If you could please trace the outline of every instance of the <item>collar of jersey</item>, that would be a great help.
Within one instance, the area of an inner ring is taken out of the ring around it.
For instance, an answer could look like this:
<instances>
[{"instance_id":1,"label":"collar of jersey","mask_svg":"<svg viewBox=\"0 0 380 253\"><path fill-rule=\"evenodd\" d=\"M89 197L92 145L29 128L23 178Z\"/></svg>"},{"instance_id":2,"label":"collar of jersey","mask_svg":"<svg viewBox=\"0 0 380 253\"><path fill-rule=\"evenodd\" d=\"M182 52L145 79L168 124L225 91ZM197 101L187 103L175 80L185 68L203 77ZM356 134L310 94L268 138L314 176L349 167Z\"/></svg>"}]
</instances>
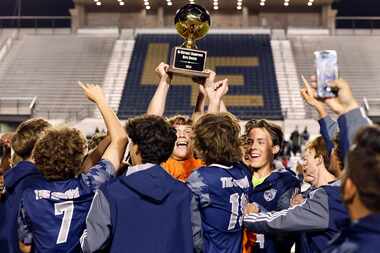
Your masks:
<instances>
[{"instance_id":1,"label":"collar of jersey","mask_svg":"<svg viewBox=\"0 0 380 253\"><path fill-rule=\"evenodd\" d=\"M126 176L128 176L137 172L141 171L146 170L156 165L157 164L148 163L144 163L146 164L141 164L133 166L128 167L128 169L126 173Z\"/></svg>"},{"instance_id":2,"label":"collar of jersey","mask_svg":"<svg viewBox=\"0 0 380 253\"><path fill-rule=\"evenodd\" d=\"M234 166L226 166L219 164L211 164L208 166L206 167L219 167L225 169L230 169Z\"/></svg>"}]
</instances>

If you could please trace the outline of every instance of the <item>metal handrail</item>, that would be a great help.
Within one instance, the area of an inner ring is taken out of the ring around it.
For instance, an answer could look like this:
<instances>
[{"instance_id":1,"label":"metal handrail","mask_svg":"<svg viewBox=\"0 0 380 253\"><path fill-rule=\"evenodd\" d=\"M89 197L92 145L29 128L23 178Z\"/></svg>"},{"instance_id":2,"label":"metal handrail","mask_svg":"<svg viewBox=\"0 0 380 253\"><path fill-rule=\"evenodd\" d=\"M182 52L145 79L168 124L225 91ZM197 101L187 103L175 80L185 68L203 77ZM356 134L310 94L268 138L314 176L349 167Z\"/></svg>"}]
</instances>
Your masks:
<instances>
[{"instance_id":1,"label":"metal handrail","mask_svg":"<svg viewBox=\"0 0 380 253\"><path fill-rule=\"evenodd\" d=\"M363 16L342 16L340 17L336 17L337 20L380 20L380 17L376 17L372 16L374 17L368 16L369 17Z\"/></svg>"},{"instance_id":2,"label":"metal handrail","mask_svg":"<svg viewBox=\"0 0 380 253\"><path fill-rule=\"evenodd\" d=\"M32 27L36 28L41 27L45 27L47 26L42 26L38 24L38 21L50 21L50 25L46 27L53 28L57 28L56 21L65 21L65 20L69 21L73 18L70 16L0 16L0 28L8 27L2 23L4 23L4 21L18 21L17 24L12 25L12 24L8 26L11 27L22 28L21 21L25 21L34 22L27 25L25 26L28 27Z\"/></svg>"},{"instance_id":3,"label":"metal handrail","mask_svg":"<svg viewBox=\"0 0 380 253\"><path fill-rule=\"evenodd\" d=\"M342 27L338 27L338 29L352 29L354 33L356 31L354 30L370 29L372 35L374 29L380 29L380 17L370 16L367 17L363 16L354 17L350 16L344 16L342 17L336 17L336 22L343 21L349 21L348 25L346 22L346 24L347 28ZM364 22L368 22L369 26L369 27L358 28L358 22Z\"/></svg>"}]
</instances>

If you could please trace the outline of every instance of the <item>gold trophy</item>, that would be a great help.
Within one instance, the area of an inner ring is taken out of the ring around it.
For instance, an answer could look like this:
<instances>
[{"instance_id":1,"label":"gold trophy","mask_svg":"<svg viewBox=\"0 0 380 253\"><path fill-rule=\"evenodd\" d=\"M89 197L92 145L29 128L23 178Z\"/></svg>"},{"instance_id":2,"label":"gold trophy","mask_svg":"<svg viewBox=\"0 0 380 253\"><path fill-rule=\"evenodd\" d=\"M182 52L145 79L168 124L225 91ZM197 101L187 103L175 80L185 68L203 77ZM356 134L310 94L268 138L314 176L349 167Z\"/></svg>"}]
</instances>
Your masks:
<instances>
[{"instance_id":1,"label":"gold trophy","mask_svg":"<svg viewBox=\"0 0 380 253\"><path fill-rule=\"evenodd\" d=\"M209 74L204 71L206 63L207 52L202 50L198 50L195 42L206 35L210 26L210 16L207 10L201 6L194 4L187 4L176 12L175 20L176 30L185 41L180 47L173 48L170 60L170 66L168 72L181 75L202 78L208 77Z\"/></svg>"}]
</instances>

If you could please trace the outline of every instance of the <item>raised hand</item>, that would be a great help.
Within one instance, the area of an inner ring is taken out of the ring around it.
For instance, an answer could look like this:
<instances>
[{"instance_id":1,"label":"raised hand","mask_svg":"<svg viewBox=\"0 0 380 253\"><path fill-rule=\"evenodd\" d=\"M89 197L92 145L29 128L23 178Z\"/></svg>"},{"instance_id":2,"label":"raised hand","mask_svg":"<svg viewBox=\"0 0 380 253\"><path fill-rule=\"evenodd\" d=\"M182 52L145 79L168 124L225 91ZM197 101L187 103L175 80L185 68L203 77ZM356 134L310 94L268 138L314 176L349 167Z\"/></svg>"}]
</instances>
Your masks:
<instances>
[{"instance_id":1,"label":"raised hand","mask_svg":"<svg viewBox=\"0 0 380 253\"><path fill-rule=\"evenodd\" d=\"M172 77L173 76L167 73L167 72L169 68L169 65L162 62L155 68L155 71L159 78L160 78L160 82L163 81L168 83L171 79Z\"/></svg>"},{"instance_id":2,"label":"raised hand","mask_svg":"<svg viewBox=\"0 0 380 253\"><path fill-rule=\"evenodd\" d=\"M317 97L317 93L315 89L310 86L309 82L305 79L303 75L301 76L304 84L304 86L300 91L301 94L306 103L313 107L319 114L321 118L327 116L327 112L326 112L324 103L318 100Z\"/></svg>"},{"instance_id":3,"label":"raised hand","mask_svg":"<svg viewBox=\"0 0 380 253\"><path fill-rule=\"evenodd\" d=\"M339 79L340 80L329 81L329 86L334 89L337 90L337 97L329 98L325 99L325 103L336 113L340 115L359 107L359 105L356 100L353 96L352 91L349 85L345 80Z\"/></svg>"},{"instance_id":4,"label":"raised hand","mask_svg":"<svg viewBox=\"0 0 380 253\"><path fill-rule=\"evenodd\" d=\"M228 92L228 79L220 80L222 81L216 81L215 83L215 78L216 74L213 70L209 70L204 71L209 73L209 77L207 78L204 86L205 90L206 93L211 103L211 101L220 101L224 95Z\"/></svg>"},{"instance_id":5,"label":"raised hand","mask_svg":"<svg viewBox=\"0 0 380 253\"><path fill-rule=\"evenodd\" d=\"M106 101L104 93L102 89L99 85L91 84L85 84L80 81L78 83L79 85L83 90L86 97L91 101L95 103L104 102Z\"/></svg>"}]
</instances>

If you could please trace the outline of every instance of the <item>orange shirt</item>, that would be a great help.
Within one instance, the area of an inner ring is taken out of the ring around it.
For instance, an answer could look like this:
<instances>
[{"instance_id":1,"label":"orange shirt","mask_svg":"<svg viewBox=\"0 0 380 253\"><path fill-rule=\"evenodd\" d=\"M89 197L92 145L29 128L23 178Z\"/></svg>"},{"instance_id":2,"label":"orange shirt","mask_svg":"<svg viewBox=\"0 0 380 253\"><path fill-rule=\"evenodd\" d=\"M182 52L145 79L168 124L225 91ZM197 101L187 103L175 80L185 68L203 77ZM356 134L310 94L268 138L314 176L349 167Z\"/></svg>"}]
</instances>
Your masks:
<instances>
[{"instance_id":1,"label":"orange shirt","mask_svg":"<svg viewBox=\"0 0 380 253\"><path fill-rule=\"evenodd\" d=\"M187 179L194 170L197 169L203 165L203 163L201 160L192 158L186 160L180 161L170 158L166 161L166 162L162 164L162 167L170 174L175 178L183 182L187 180Z\"/></svg>"},{"instance_id":2,"label":"orange shirt","mask_svg":"<svg viewBox=\"0 0 380 253\"><path fill-rule=\"evenodd\" d=\"M243 246L243 253L252 253L254 246L254 245L256 241L256 234L253 233L248 231L246 228L244 228L243 233L243 240L242 244Z\"/></svg>"}]
</instances>

